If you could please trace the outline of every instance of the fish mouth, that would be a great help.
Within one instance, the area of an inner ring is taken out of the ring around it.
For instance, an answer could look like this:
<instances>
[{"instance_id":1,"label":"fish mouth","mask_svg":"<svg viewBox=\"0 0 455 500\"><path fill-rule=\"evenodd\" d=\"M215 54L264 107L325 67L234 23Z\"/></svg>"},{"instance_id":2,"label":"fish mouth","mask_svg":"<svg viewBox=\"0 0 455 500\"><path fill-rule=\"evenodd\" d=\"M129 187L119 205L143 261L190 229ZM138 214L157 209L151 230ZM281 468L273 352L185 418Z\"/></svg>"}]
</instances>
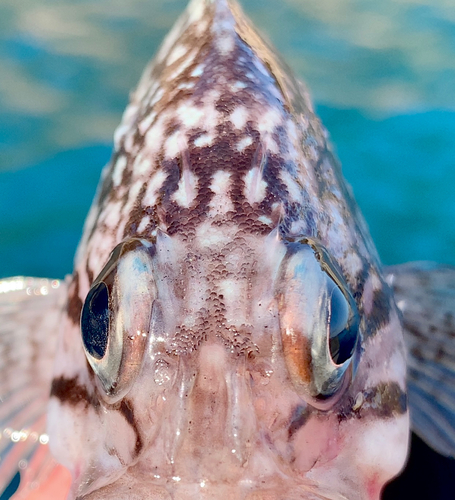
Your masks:
<instances>
[{"instance_id":1,"label":"fish mouth","mask_svg":"<svg viewBox=\"0 0 455 500\"><path fill-rule=\"evenodd\" d=\"M270 485L269 481L264 481L263 485L239 482L235 484L227 483L211 483L203 481L196 483L177 482L175 477L172 482L163 483L162 485L137 479L126 473L115 482L85 495L73 497L77 500L349 500L361 500L356 494L345 496L340 493L325 491L320 486L296 484L295 481L285 482L281 479L280 484ZM257 483L261 483L260 479Z\"/></svg>"}]
</instances>

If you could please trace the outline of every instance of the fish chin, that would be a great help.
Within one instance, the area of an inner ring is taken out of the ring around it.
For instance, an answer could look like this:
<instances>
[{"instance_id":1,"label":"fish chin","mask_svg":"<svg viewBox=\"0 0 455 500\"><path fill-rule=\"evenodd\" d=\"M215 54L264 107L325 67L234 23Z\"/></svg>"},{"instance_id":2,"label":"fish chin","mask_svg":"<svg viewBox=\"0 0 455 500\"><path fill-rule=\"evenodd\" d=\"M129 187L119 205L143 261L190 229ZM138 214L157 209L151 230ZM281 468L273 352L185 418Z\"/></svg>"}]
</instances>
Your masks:
<instances>
[{"instance_id":1,"label":"fish chin","mask_svg":"<svg viewBox=\"0 0 455 500\"><path fill-rule=\"evenodd\" d=\"M365 498L354 494L347 496L341 494L322 491L309 485L293 484L293 481L282 477L260 486L253 486L251 481L241 481L236 485L219 483L212 484L208 482L202 481L195 483L180 481L166 487L148 483L143 477L128 473L114 483L103 488L86 495L77 497L77 500L186 500L190 498L196 498L200 500L320 500L353 500Z\"/></svg>"}]
</instances>

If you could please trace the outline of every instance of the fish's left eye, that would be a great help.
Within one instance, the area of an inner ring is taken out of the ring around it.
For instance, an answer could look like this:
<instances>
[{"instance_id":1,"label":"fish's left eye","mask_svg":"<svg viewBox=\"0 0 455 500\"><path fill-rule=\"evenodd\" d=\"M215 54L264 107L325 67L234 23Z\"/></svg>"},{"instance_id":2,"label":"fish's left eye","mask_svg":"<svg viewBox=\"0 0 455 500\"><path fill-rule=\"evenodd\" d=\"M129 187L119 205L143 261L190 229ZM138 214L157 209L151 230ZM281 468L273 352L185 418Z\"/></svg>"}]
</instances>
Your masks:
<instances>
[{"instance_id":1,"label":"fish's left eye","mask_svg":"<svg viewBox=\"0 0 455 500\"><path fill-rule=\"evenodd\" d=\"M288 242L287 251L282 263L277 292L279 308L281 336L284 356L290 377L298 392L313 405L321 408L334 403L341 394L355 372L360 335L357 306L339 269L322 246L314 241L307 238L303 240Z\"/></svg>"},{"instance_id":2,"label":"fish's left eye","mask_svg":"<svg viewBox=\"0 0 455 500\"><path fill-rule=\"evenodd\" d=\"M94 282L86 298L81 315L81 333L86 356L97 378L103 397L110 403L114 403L123 397L131 387L140 369L149 334L152 305L156 297L156 289L153 277L153 256L155 252L154 244L144 240L130 239L116 246L106 264Z\"/></svg>"}]
</instances>

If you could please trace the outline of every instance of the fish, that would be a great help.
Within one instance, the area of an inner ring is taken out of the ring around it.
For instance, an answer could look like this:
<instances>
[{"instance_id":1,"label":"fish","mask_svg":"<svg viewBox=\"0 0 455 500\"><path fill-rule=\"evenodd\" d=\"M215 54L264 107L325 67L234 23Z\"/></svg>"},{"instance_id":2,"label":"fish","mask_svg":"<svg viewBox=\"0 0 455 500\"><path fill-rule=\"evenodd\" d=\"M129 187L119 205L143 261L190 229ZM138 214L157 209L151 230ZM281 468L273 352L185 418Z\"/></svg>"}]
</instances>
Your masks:
<instances>
[{"instance_id":1,"label":"fish","mask_svg":"<svg viewBox=\"0 0 455 500\"><path fill-rule=\"evenodd\" d=\"M384 485L399 473L406 461L410 427L443 456L455 456L455 326L455 269L434 263L412 263L386 268L381 263L365 222L332 151L327 131L315 114L308 91L254 27L234 0L192 0L143 74L114 136L114 155L104 171L76 253L73 275L62 280L27 277L0 279L0 492L19 469L22 481L14 498L106 499L378 500Z\"/></svg>"}]
</instances>

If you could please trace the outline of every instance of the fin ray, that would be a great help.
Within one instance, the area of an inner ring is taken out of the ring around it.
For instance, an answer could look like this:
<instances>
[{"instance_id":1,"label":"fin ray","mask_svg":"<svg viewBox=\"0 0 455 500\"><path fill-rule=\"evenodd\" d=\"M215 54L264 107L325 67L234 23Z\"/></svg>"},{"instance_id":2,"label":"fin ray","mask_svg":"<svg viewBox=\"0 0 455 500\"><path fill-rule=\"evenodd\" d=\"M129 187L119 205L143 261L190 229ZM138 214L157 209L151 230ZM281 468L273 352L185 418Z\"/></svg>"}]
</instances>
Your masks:
<instances>
[{"instance_id":1,"label":"fin ray","mask_svg":"<svg viewBox=\"0 0 455 500\"><path fill-rule=\"evenodd\" d=\"M393 287L397 305L402 314L405 339L408 349L408 395L413 429L418 435L438 452L446 456L455 457L455 267L441 265L431 262L415 262L386 268L387 281Z\"/></svg>"},{"instance_id":2,"label":"fin ray","mask_svg":"<svg viewBox=\"0 0 455 500\"><path fill-rule=\"evenodd\" d=\"M0 496L19 469L21 476L21 484L14 498L20 498L20 492L30 491L30 485L36 486L45 479L44 472L55 466L47 446L46 423L46 413L60 318L66 298L66 284L62 281L36 278L17 277L0 280ZM53 463L51 468L47 464Z\"/></svg>"}]
</instances>

